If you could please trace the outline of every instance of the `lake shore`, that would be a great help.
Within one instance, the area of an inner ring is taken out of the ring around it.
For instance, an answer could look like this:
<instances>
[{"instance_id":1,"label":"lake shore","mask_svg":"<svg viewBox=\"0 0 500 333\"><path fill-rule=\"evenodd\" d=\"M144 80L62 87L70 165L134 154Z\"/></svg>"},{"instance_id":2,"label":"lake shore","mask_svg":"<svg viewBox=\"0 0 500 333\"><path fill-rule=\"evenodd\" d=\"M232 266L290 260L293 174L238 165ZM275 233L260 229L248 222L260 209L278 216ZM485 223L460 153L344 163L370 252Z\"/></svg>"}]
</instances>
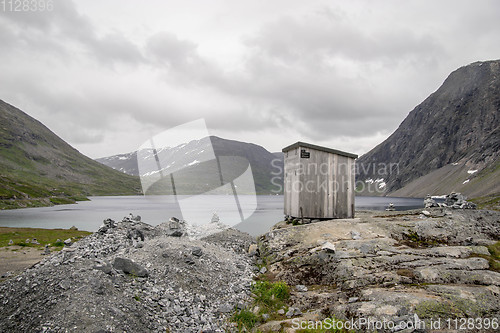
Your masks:
<instances>
[{"instance_id":1,"label":"lake shore","mask_svg":"<svg viewBox=\"0 0 500 333\"><path fill-rule=\"evenodd\" d=\"M96 231L102 223L103 219L108 218L119 220L131 213L141 216L143 220L152 225L157 225L166 221L173 216L184 219L192 224L202 225L210 222L215 211L219 217L221 222L237 229L255 236L265 233L277 222L284 219L283 196L256 196L256 206L245 209L245 221L241 223L241 219L232 196L213 196L200 196L197 200L196 205L181 208L173 196L130 196L116 197L110 196L90 197L91 201L86 201L70 205L60 205L49 207L9 210L0 211L0 226L17 227L46 228L50 229L57 228L67 229L73 225L81 230ZM371 197L358 197L356 201L356 210L362 209L369 210L383 210L392 202L397 210L404 210L423 207L423 199L413 198ZM177 199L182 200L190 198L183 196L177 196ZM250 202L251 196L242 198Z\"/></svg>"}]
</instances>

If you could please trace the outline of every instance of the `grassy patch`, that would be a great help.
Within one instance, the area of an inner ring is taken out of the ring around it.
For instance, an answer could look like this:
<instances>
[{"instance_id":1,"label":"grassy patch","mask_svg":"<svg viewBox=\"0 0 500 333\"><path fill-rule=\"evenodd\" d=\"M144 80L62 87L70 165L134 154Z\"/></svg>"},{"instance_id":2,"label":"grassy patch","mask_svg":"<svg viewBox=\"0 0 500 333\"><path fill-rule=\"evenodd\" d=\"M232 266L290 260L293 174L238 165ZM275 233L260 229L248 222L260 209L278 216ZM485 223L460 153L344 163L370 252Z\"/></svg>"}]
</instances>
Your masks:
<instances>
[{"instance_id":1,"label":"grassy patch","mask_svg":"<svg viewBox=\"0 0 500 333\"><path fill-rule=\"evenodd\" d=\"M445 244L445 242L441 240L437 239L430 239L421 237L418 233L408 228L407 232L402 234L402 235L404 239L399 243L401 243L410 247L415 248L435 247L441 244Z\"/></svg>"},{"instance_id":2,"label":"grassy patch","mask_svg":"<svg viewBox=\"0 0 500 333\"><path fill-rule=\"evenodd\" d=\"M492 270L500 273L500 241L488 246L488 249L491 255L489 259L490 269Z\"/></svg>"},{"instance_id":3,"label":"grassy patch","mask_svg":"<svg viewBox=\"0 0 500 333\"><path fill-rule=\"evenodd\" d=\"M418 304L415 309L416 314L421 318L431 318L438 317L445 318L443 317L450 318L455 318L464 314L461 311L448 302L429 300L431 301L424 301Z\"/></svg>"},{"instance_id":4,"label":"grassy patch","mask_svg":"<svg viewBox=\"0 0 500 333\"><path fill-rule=\"evenodd\" d=\"M482 301L478 300L475 301L458 297L451 296L447 299L443 300L434 300L424 301L418 304L415 309L415 313L421 318L453 318L482 317L488 312L487 307L483 307Z\"/></svg>"},{"instance_id":5,"label":"grassy patch","mask_svg":"<svg viewBox=\"0 0 500 333\"><path fill-rule=\"evenodd\" d=\"M494 244L490 245L487 247L490 254L491 255L479 254L474 254L470 256L472 257L479 257L488 260L489 264L489 269L493 271L498 272L500 273L500 241Z\"/></svg>"},{"instance_id":6,"label":"grassy patch","mask_svg":"<svg viewBox=\"0 0 500 333\"><path fill-rule=\"evenodd\" d=\"M79 230L59 229L24 228L20 228L0 227L0 247L7 246L9 245L9 241L12 240L15 245L24 246L30 246L34 247L43 246L47 244L51 244L54 246L65 246L61 241L60 244L56 243L56 239L64 240L70 238L79 239L91 234L91 232ZM26 243L27 238L31 240L35 237L40 244L40 245L30 243Z\"/></svg>"},{"instance_id":7,"label":"grassy patch","mask_svg":"<svg viewBox=\"0 0 500 333\"><path fill-rule=\"evenodd\" d=\"M293 219L291 220L287 220L286 223L287 225L292 224L294 226L302 225L302 224L301 220L297 219Z\"/></svg>"},{"instance_id":8,"label":"grassy patch","mask_svg":"<svg viewBox=\"0 0 500 333\"><path fill-rule=\"evenodd\" d=\"M266 280L257 280L252 287L252 291L254 298L252 303L249 308L237 311L232 317L232 321L236 323L239 331L251 330L256 325L260 322L265 322L262 316L264 314L268 314L270 320L283 317L277 314L278 310L287 308L286 302L287 302L290 296L290 287L283 281L273 282ZM256 309L258 307L258 311L252 311L252 309Z\"/></svg>"},{"instance_id":9,"label":"grassy patch","mask_svg":"<svg viewBox=\"0 0 500 333\"><path fill-rule=\"evenodd\" d=\"M48 200L55 205L68 204L74 204L75 202L75 200L71 198L63 197L52 197Z\"/></svg>"},{"instance_id":10,"label":"grassy patch","mask_svg":"<svg viewBox=\"0 0 500 333\"><path fill-rule=\"evenodd\" d=\"M243 309L236 313L232 316L232 321L236 323L237 323L237 327L240 332L245 330L245 329L249 330L253 328L258 322L259 320L259 316L258 316L252 312L246 309Z\"/></svg>"},{"instance_id":11,"label":"grassy patch","mask_svg":"<svg viewBox=\"0 0 500 333\"><path fill-rule=\"evenodd\" d=\"M414 271L410 269L402 268L403 269L398 269L396 272L398 275L414 279L415 277Z\"/></svg>"},{"instance_id":12,"label":"grassy patch","mask_svg":"<svg viewBox=\"0 0 500 333\"><path fill-rule=\"evenodd\" d=\"M494 244L488 246L488 249L492 257L497 260L500 260L500 241L499 241Z\"/></svg>"},{"instance_id":13,"label":"grassy patch","mask_svg":"<svg viewBox=\"0 0 500 333\"><path fill-rule=\"evenodd\" d=\"M252 292L256 295L255 298L255 304L260 307L262 313L271 312L278 310L284 307L286 301L290 296L290 290L288 285L284 282L256 281L252 288Z\"/></svg>"},{"instance_id":14,"label":"grassy patch","mask_svg":"<svg viewBox=\"0 0 500 333\"><path fill-rule=\"evenodd\" d=\"M488 196L480 197L469 199L469 201L473 202L478 205L478 208L481 209L495 210L500 211L500 194L494 194Z\"/></svg>"}]
</instances>

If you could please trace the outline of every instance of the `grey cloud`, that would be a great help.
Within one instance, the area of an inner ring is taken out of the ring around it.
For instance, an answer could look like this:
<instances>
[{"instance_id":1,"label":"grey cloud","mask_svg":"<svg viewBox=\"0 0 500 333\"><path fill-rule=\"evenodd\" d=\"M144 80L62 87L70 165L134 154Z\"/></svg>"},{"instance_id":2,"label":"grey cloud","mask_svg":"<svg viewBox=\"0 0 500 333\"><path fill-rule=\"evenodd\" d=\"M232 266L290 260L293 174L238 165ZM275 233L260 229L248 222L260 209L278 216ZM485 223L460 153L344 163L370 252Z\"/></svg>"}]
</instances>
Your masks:
<instances>
[{"instance_id":1,"label":"grey cloud","mask_svg":"<svg viewBox=\"0 0 500 333\"><path fill-rule=\"evenodd\" d=\"M371 77L396 70L399 65L404 66L412 61L431 62L443 52L434 39L425 35L419 36L407 30L392 31L383 29L371 35L359 29L354 22L350 22L322 12L311 18L303 19L283 18L264 27L257 36L245 39L252 52L247 61L244 74L221 78L217 84L222 90L272 105L290 118L301 119L306 126L296 128L305 134L314 131L321 131L326 134L333 128L336 135L356 135L376 132L380 128L374 128L371 119L375 113L381 127L394 124L393 115L406 110L398 110L393 106L388 106L382 97L387 95L371 83ZM363 70L353 76L349 73L344 73L342 60L354 63ZM395 87L394 94L401 88Z\"/></svg>"},{"instance_id":2,"label":"grey cloud","mask_svg":"<svg viewBox=\"0 0 500 333\"><path fill-rule=\"evenodd\" d=\"M390 59L395 62L400 61L409 56L424 56L432 53L441 54L441 48L431 36L425 35L420 36L405 28L395 29L389 27L383 28L383 24L375 31L363 31L356 22L351 21L338 15L332 15L330 11L323 11L314 15L299 19L287 17L266 25L256 37L246 39L247 44L270 57L287 62L298 62L312 58L321 61L329 56L341 56L360 61L368 61Z\"/></svg>"},{"instance_id":3,"label":"grey cloud","mask_svg":"<svg viewBox=\"0 0 500 333\"><path fill-rule=\"evenodd\" d=\"M148 57L166 71L165 82L187 83L200 87L209 87L232 98L238 98L240 104L228 113L208 113L214 124L221 128L243 128L247 129L286 126L293 126L300 120L309 125L298 127L297 132L326 131L334 128L338 135L353 135L377 131L369 117L376 113L381 126L394 124L395 107L387 107L380 90L370 82L369 77L385 73L379 67L385 67L390 73L391 67L404 66L409 63L416 67L432 64L435 58L444 52L434 39L427 35L418 35L408 30L401 29L396 31L381 29L375 32L362 31L356 24L336 13L326 10L301 19L285 17L267 25L256 35L245 40L249 51L243 72L228 72L198 54L196 43L180 39L173 34L164 32L151 36L146 46ZM338 63L338 59L353 62L365 71L355 76L343 72L343 63ZM253 109L252 113L244 111L249 104Z\"/></svg>"},{"instance_id":4,"label":"grey cloud","mask_svg":"<svg viewBox=\"0 0 500 333\"><path fill-rule=\"evenodd\" d=\"M3 21L12 28L1 33L0 38L14 40L15 48L43 55L54 53L58 54L66 62L70 60L83 49L84 57L89 55L106 65L121 62L136 64L144 60L139 47L117 32L109 33L103 36L98 36L93 25L88 18L78 12L73 1L55 1L54 11L32 12L19 12L7 13L0 17L0 23Z\"/></svg>"},{"instance_id":5,"label":"grey cloud","mask_svg":"<svg viewBox=\"0 0 500 333\"><path fill-rule=\"evenodd\" d=\"M172 33L166 32L160 32L150 37L147 43L146 47L153 59L158 63L172 67L185 67L195 62L199 62L199 58L196 51L197 45L192 42L180 39Z\"/></svg>"},{"instance_id":6,"label":"grey cloud","mask_svg":"<svg viewBox=\"0 0 500 333\"><path fill-rule=\"evenodd\" d=\"M36 106L42 121L73 142L95 143L105 139L107 130L126 118L132 123L167 128L198 118L205 118L210 128L223 130L245 140L241 133L261 130L276 133L285 128L300 136L322 141L342 136L351 138L368 137L394 130L410 110L437 87L449 72L481 57L496 57L500 50L495 39L500 32L497 16L500 4L495 1L485 1L472 5L468 2L453 1L432 3L389 1L375 4L369 1L357 3L355 7L342 4L346 13L336 8L323 7L314 11L318 4L306 5L302 2L273 4L275 11L283 6L301 8L282 17L266 12L265 20L253 19L241 41L242 53L234 70L200 53L201 46L210 53L210 40L220 31L188 32L193 36L208 36L207 40L187 39L184 31L154 31L142 41L134 42L116 27L103 26L80 12L73 1L58 0L52 13L0 13L0 42L3 47L0 57L0 88L4 94ZM218 27L238 19L233 17L230 21L218 21ZM408 22L397 20L399 16L408 18ZM131 15L131 25L150 22L134 22ZM363 11L352 10L362 4ZM386 16L395 22L382 21ZM154 23L149 28L162 25Z\"/></svg>"},{"instance_id":7,"label":"grey cloud","mask_svg":"<svg viewBox=\"0 0 500 333\"><path fill-rule=\"evenodd\" d=\"M113 34L109 34L101 38L96 38L88 42L88 44L92 53L101 61L105 63L121 62L133 64L143 63L144 59L138 47L120 34L115 33Z\"/></svg>"},{"instance_id":8,"label":"grey cloud","mask_svg":"<svg viewBox=\"0 0 500 333\"><path fill-rule=\"evenodd\" d=\"M211 61L200 56L197 49L198 45L192 41L181 39L175 35L169 32L162 31L151 36L147 41L145 48L149 65L156 69L163 70L163 78L166 83L177 85L214 86L223 85L224 78L223 69L212 63Z\"/></svg>"}]
</instances>

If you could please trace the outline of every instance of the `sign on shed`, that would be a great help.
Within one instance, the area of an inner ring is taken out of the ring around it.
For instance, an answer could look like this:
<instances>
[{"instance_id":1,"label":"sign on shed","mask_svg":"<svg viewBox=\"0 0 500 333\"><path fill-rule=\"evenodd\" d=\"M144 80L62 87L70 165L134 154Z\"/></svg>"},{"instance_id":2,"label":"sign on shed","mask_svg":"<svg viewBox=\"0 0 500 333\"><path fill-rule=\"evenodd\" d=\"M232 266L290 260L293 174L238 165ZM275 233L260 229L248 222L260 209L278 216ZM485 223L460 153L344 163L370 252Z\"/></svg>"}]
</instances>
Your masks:
<instances>
[{"instance_id":1,"label":"sign on shed","mask_svg":"<svg viewBox=\"0 0 500 333\"><path fill-rule=\"evenodd\" d=\"M355 180L355 160L358 156L354 154L302 142L298 142L287 147L283 148L285 177L284 196L285 203L284 210L285 215L296 218L324 219L341 218L354 218Z\"/></svg>"}]
</instances>

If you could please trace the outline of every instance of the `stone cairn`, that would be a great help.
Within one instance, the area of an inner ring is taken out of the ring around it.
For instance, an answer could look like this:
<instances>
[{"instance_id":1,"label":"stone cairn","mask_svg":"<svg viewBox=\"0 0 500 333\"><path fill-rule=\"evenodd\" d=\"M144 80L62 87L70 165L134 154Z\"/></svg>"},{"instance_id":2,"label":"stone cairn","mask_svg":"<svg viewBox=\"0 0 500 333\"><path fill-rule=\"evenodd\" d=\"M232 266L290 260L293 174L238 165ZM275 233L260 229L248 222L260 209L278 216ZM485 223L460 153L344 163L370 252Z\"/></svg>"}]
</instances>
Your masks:
<instances>
[{"instance_id":1,"label":"stone cairn","mask_svg":"<svg viewBox=\"0 0 500 333\"><path fill-rule=\"evenodd\" d=\"M438 203L428 194L424 200L424 204L425 208L442 207L448 207L456 209L476 209L477 205L471 202L467 201L465 197L460 193L453 192L446 196L444 203Z\"/></svg>"}]
</instances>

